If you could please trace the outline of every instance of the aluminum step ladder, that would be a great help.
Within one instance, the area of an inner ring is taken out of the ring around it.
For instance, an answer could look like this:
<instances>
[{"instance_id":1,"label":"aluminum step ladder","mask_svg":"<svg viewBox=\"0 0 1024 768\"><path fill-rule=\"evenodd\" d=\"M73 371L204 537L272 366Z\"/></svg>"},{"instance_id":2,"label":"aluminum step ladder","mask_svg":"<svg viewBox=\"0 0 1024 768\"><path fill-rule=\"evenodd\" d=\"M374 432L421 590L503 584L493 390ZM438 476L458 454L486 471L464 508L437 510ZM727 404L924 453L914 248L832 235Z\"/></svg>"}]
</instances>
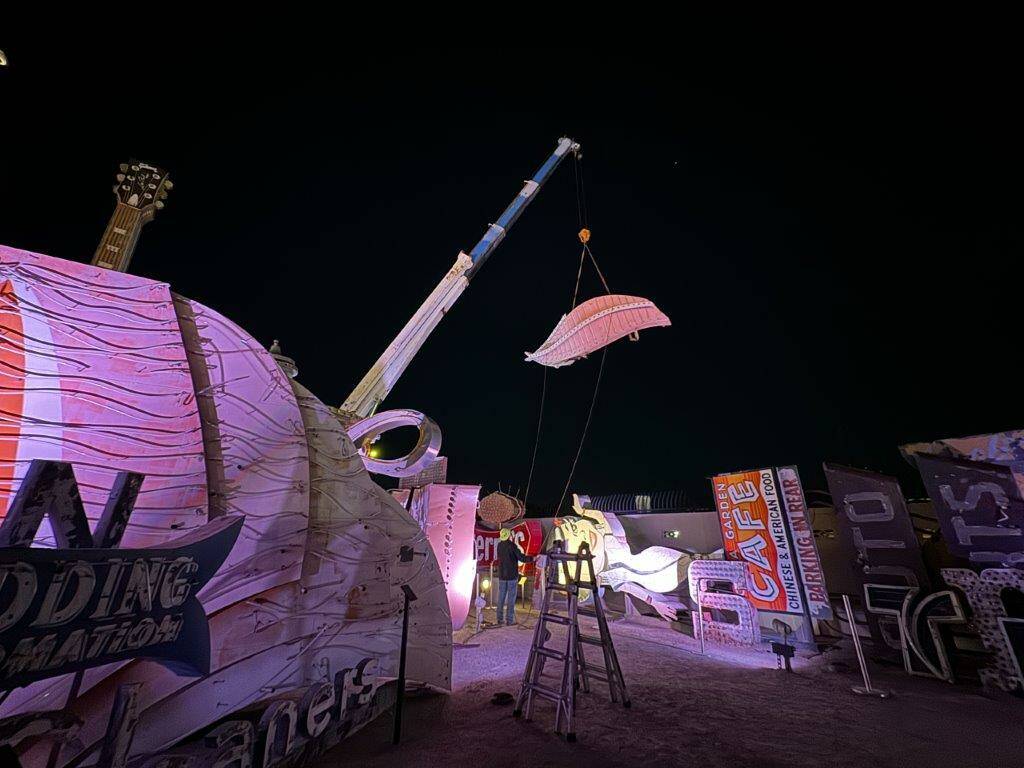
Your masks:
<instances>
[{"instance_id":1,"label":"aluminum step ladder","mask_svg":"<svg viewBox=\"0 0 1024 768\"><path fill-rule=\"evenodd\" d=\"M555 731L564 735L567 741L575 742L574 720L577 690L590 693L591 679L608 684L611 701L629 708L630 703L600 597L589 546L583 542L576 553L565 552L564 542L556 541L546 555L545 588L531 649L513 715L531 720L534 702L537 697L552 701L556 707ZM548 624L567 626L564 650L546 646L551 637ZM580 615L596 618L600 636L595 637L581 633L577 622ZM603 667L588 662L584 650L585 645L601 646L604 663ZM545 678L545 664L549 660L562 662L561 676L556 687L552 675ZM555 613L552 596L563 592L566 596L566 614ZM578 606L580 588L592 590L593 608Z\"/></svg>"}]
</instances>

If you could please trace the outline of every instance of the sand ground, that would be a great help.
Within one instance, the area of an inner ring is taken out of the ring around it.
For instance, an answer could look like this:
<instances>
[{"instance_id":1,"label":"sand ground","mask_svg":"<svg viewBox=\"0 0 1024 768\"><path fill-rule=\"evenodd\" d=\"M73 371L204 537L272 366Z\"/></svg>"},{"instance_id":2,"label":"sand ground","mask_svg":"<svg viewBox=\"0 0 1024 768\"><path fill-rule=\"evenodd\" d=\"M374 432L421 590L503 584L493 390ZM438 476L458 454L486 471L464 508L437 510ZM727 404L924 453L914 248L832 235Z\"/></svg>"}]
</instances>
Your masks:
<instances>
[{"instance_id":1,"label":"sand ground","mask_svg":"<svg viewBox=\"0 0 1024 768\"><path fill-rule=\"evenodd\" d=\"M512 707L489 703L496 692L517 693L532 639L532 619L514 627L488 628L476 635L469 627L456 634L452 695L412 694L407 698L402 745L391 746L392 716L385 715L320 759L319 768L338 765L387 766L421 765L442 768L584 766L755 766L764 768L930 766L957 768L1024 768L1024 699L874 668L874 681L894 694L885 700L853 695L850 687L861 682L855 659L846 647L796 660L793 675L778 670L773 654L711 646L703 657L694 639L652 619L613 622L611 629L632 701L630 710L611 704L604 685L580 697L576 727L578 743L568 744L553 732L553 705L539 700L531 723L512 718Z\"/></svg>"}]
</instances>

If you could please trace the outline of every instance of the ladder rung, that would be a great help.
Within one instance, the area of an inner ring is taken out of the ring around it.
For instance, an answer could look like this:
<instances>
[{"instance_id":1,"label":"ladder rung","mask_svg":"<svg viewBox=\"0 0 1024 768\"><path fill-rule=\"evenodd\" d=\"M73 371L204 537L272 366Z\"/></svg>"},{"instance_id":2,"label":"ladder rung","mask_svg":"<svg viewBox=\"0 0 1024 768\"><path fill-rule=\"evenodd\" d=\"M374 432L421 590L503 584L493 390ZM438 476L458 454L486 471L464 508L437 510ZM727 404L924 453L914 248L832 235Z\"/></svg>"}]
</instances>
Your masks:
<instances>
[{"instance_id":1,"label":"ladder rung","mask_svg":"<svg viewBox=\"0 0 1024 768\"><path fill-rule=\"evenodd\" d=\"M579 605L579 589L584 588L597 592L598 586L595 579L574 579L570 573L567 584L559 583L558 579L550 580L555 571L549 569L546 589L566 594L565 605L554 594L545 596L538 617L539 622L535 642L532 646L518 701L527 705L522 711L529 711L533 704L534 696L552 701L559 708L555 726L572 736L574 732L574 691L569 685L589 691L591 682L607 685L612 701L617 701L620 694L625 707L629 706L622 672L615 655L613 640L607 628L603 605L596 601L585 607ZM583 648L578 645L559 650L544 645L552 639L552 631L543 629L546 622L568 626L570 642L601 646L604 651L604 663L588 664L583 656ZM598 635L580 633L579 616L584 616L595 620L598 626ZM550 659L560 664L546 669L545 662ZM554 559L565 562L576 558L563 555Z\"/></svg>"},{"instance_id":2,"label":"ladder rung","mask_svg":"<svg viewBox=\"0 0 1024 768\"><path fill-rule=\"evenodd\" d=\"M566 659L566 654L562 652L542 647L538 647L533 650L539 655L556 660L563 661Z\"/></svg>"},{"instance_id":3,"label":"ladder rung","mask_svg":"<svg viewBox=\"0 0 1024 768\"><path fill-rule=\"evenodd\" d=\"M593 555L587 556L581 556L575 553L563 552L547 552L549 553L544 553L550 560L562 562L584 562L593 559Z\"/></svg>"},{"instance_id":4,"label":"ladder rung","mask_svg":"<svg viewBox=\"0 0 1024 768\"><path fill-rule=\"evenodd\" d=\"M596 592L599 588L594 582L582 581L574 581L569 584L563 584L559 582L547 582L546 588L565 592L574 591L579 588L588 589Z\"/></svg>"},{"instance_id":5,"label":"ladder rung","mask_svg":"<svg viewBox=\"0 0 1024 768\"><path fill-rule=\"evenodd\" d=\"M561 693L545 686L534 683L529 685L529 690L533 693L557 702L562 700L563 698Z\"/></svg>"},{"instance_id":6,"label":"ladder rung","mask_svg":"<svg viewBox=\"0 0 1024 768\"><path fill-rule=\"evenodd\" d=\"M544 612L540 614L541 620L568 626L571 623L568 617L548 612Z\"/></svg>"}]
</instances>

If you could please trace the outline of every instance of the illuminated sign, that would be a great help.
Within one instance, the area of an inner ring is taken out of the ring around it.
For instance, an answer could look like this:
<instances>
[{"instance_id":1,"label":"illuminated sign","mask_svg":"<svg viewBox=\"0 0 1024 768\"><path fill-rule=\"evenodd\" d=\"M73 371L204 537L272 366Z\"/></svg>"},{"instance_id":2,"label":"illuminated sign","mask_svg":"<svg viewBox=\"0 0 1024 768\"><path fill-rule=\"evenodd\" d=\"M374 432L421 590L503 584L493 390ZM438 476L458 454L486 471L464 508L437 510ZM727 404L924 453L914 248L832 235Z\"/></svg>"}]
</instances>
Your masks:
<instances>
[{"instance_id":1,"label":"illuminated sign","mask_svg":"<svg viewBox=\"0 0 1024 768\"><path fill-rule=\"evenodd\" d=\"M727 559L746 561L752 566L749 587L749 598L757 609L799 614L804 614L804 604L798 579L797 565L788 535L785 517L775 474L771 468L716 476L712 481L717 511Z\"/></svg>"},{"instance_id":2,"label":"illuminated sign","mask_svg":"<svg viewBox=\"0 0 1024 768\"><path fill-rule=\"evenodd\" d=\"M535 520L528 520L520 523L510 528L512 541L528 556L534 556L539 554L543 541L543 533L541 523ZM497 563L497 548L500 541L499 531L476 527L474 548L477 567L486 567ZM533 563L525 565L524 572L533 572Z\"/></svg>"},{"instance_id":3,"label":"illuminated sign","mask_svg":"<svg viewBox=\"0 0 1024 768\"><path fill-rule=\"evenodd\" d=\"M171 293L166 283L0 246L0 500L1 540L24 551L40 547L38 558L57 558L52 547L72 554L52 572L65 574L64 599L94 600L112 577L111 613L125 601L133 624L124 635L146 651L81 671L37 680L5 696L2 715L24 716L39 708L68 707L84 722L76 739L65 743L56 765L98 764L100 743L123 686L142 682L137 701L138 722L130 759L163 752L303 686L334 680L334 674L370 657L379 659L381 677L392 678L399 664L403 585L418 593L407 657L407 677L438 690L450 689L452 608L442 580L449 577L463 597L460 624L472 595L474 495L435 491L423 529L369 477L356 448L329 408L287 374L261 344L227 317L199 303ZM184 536L236 513L246 518L223 564L200 591L200 579L190 582L184 603L171 609L184 615L179 637L190 630L188 607L196 596L204 606L209 636L209 674L179 677L187 662L201 667L203 658L148 660L167 645L152 646L140 583L151 580L150 601L161 609L160 590L165 584L176 601L174 583L193 567L154 561L165 550L173 563ZM29 478L31 458L73 461L84 518L46 503L8 515ZM88 625L99 601L49 632L57 634L52 652L40 647L47 666L63 653L73 659L100 649ZM20 728L17 755L26 768L46 768L51 750L57 729L33 735ZM0 590L0 616L31 579L15 558ZM145 476L130 520L121 516L134 475ZM30 563L41 596L50 586ZM125 472L126 495L109 493ZM136 586L128 602L123 591L134 577ZM409 563L400 557L406 548L418 555ZM97 548L107 557L98 559L82 554ZM77 585L95 578L94 592ZM102 650L115 646L117 628Z\"/></svg>"},{"instance_id":4,"label":"illuminated sign","mask_svg":"<svg viewBox=\"0 0 1024 768\"><path fill-rule=\"evenodd\" d=\"M725 644L758 645L761 640L757 611L748 599L748 590L751 566L741 562L714 560L696 560L690 563L688 571L688 587L690 596L696 607L696 629L702 644L706 640ZM730 612L737 617L736 623L728 622L719 617ZM724 592L721 586L727 582L733 592Z\"/></svg>"},{"instance_id":5,"label":"illuminated sign","mask_svg":"<svg viewBox=\"0 0 1024 768\"><path fill-rule=\"evenodd\" d=\"M833 615L823 570L810 521L799 475L796 466L778 467L776 471L778 477L797 562L799 566L804 595L812 618L829 621Z\"/></svg>"},{"instance_id":6,"label":"illuminated sign","mask_svg":"<svg viewBox=\"0 0 1024 768\"><path fill-rule=\"evenodd\" d=\"M574 514L554 519L553 539L564 541L567 552L577 552L585 542L594 556L593 564L600 584L616 591L631 595L654 608L666 620L674 622L689 611L675 593L681 583L686 580L689 566L695 554L661 546L646 547L635 554L629 542L625 530L615 514L584 507L579 496L574 494L573 501ZM564 583L565 574L561 571L558 578Z\"/></svg>"}]
</instances>

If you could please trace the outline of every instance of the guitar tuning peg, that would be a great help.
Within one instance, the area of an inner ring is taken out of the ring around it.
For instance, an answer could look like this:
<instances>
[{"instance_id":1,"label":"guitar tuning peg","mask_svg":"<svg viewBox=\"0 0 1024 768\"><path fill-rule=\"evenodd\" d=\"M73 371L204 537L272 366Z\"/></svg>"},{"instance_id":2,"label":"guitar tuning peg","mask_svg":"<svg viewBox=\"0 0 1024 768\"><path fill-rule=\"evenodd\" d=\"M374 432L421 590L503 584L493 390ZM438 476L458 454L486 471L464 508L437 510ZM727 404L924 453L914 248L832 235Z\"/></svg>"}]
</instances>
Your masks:
<instances>
[{"instance_id":1,"label":"guitar tuning peg","mask_svg":"<svg viewBox=\"0 0 1024 768\"><path fill-rule=\"evenodd\" d=\"M123 173L127 171L129 167L127 163L121 163L119 166L120 171Z\"/></svg>"},{"instance_id":2,"label":"guitar tuning peg","mask_svg":"<svg viewBox=\"0 0 1024 768\"><path fill-rule=\"evenodd\" d=\"M169 191L173 189L174 188L174 184L170 180L166 180L164 184L164 189Z\"/></svg>"},{"instance_id":3,"label":"guitar tuning peg","mask_svg":"<svg viewBox=\"0 0 1024 768\"><path fill-rule=\"evenodd\" d=\"M120 183L124 181L126 177L124 173L117 173L115 179L116 177L117 182Z\"/></svg>"},{"instance_id":4,"label":"guitar tuning peg","mask_svg":"<svg viewBox=\"0 0 1024 768\"><path fill-rule=\"evenodd\" d=\"M168 195L168 194L165 190L161 190L158 195L159 200L163 200L167 199Z\"/></svg>"},{"instance_id":5,"label":"guitar tuning peg","mask_svg":"<svg viewBox=\"0 0 1024 768\"><path fill-rule=\"evenodd\" d=\"M162 200L157 200L154 204L154 205L157 210L161 210L163 209L165 204L164 204Z\"/></svg>"}]
</instances>

